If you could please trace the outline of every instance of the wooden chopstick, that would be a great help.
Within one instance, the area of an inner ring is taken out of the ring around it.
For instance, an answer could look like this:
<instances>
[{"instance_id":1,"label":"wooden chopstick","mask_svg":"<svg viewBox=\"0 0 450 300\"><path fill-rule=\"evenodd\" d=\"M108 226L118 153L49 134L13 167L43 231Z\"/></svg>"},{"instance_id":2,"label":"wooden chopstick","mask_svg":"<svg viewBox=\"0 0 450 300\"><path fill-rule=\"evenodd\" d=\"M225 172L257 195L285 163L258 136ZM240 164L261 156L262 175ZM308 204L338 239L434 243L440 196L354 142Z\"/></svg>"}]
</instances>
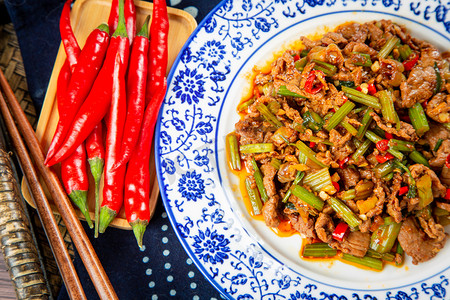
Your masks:
<instances>
[{"instance_id":1,"label":"wooden chopstick","mask_svg":"<svg viewBox=\"0 0 450 300\"><path fill-rule=\"evenodd\" d=\"M23 137L39 173L43 179L56 206L65 224L75 246L94 285L100 298L109 300L118 298L92 246L77 216L75 211L62 186L55 172L44 164L44 157L42 149L33 129L27 119L23 111L5 77L0 69L0 85L4 92L12 114L18 125L19 130Z\"/></svg>"},{"instance_id":2,"label":"wooden chopstick","mask_svg":"<svg viewBox=\"0 0 450 300\"><path fill-rule=\"evenodd\" d=\"M0 92L0 109L9 133L12 138L12 142L14 146L26 179L28 183L35 202L37 210L47 236L61 274L68 291L69 295L72 299L86 299L81 283L78 277L70 256L68 252L63 238L59 230L50 205L41 186L33 164L18 130L10 113L3 95Z\"/></svg>"}]
</instances>

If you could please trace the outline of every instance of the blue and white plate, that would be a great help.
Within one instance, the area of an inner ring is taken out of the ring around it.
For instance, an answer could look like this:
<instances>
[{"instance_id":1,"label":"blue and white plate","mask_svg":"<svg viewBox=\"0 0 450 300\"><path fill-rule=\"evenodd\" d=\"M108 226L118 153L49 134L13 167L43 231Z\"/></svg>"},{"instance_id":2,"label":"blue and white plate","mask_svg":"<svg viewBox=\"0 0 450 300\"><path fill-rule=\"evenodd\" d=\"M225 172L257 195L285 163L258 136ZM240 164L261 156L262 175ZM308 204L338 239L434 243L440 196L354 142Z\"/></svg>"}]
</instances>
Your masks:
<instances>
[{"instance_id":1,"label":"blue and white plate","mask_svg":"<svg viewBox=\"0 0 450 300\"><path fill-rule=\"evenodd\" d=\"M227 298L240 299L362 299L366 300L385 299L450 299L450 245L446 246L433 260L414 266L409 258L401 269L387 265L382 272L367 271L336 261L311 262L300 259L301 238L297 235L287 238L278 237L260 221L250 218L242 199L238 180L231 172L226 162L225 147L225 135L233 130L238 118L236 106L249 89L249 75L254 66L263 66L302 35L321 34L347 21L365 22L370 20L389 19L406 26L415 37L429 41L442 50L450 50L450 2L435 0L422 1L386 0L305 0L301 1L279 0L231 0L223 2L202 22L183 48L170 73L168 90L157 127L156 142L156 163L162 198L176 232L188 254L211 283Z\"/></svg>"}]
</instances>

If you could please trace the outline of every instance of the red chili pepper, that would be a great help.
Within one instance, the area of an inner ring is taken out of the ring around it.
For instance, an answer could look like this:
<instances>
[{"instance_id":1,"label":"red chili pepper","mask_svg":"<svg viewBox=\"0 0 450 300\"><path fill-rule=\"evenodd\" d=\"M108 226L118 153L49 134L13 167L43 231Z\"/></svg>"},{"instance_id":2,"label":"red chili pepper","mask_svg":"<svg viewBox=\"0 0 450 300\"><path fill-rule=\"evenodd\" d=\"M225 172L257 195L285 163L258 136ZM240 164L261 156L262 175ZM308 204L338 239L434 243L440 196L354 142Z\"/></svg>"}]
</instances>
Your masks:
<instances>
[{"instance_id":1,"label":"red chili pepper","mask_svg":"<svg viewBox=\"0 0 450 300\"><path fill-rule=\"evenodd\" d=\"M149 48L148 29L148 25L149 17L147 17L140 31L134 40L130 57L127 79L127 114L124 132L124 136L121 153L121 158L115 165L113 169L127 163L137 143L145 109L146 84L148 72L148 52Z\"/></svg>"},{"instance_id":2,"label":"red chili pepper","mask_svg":"<svg viewBox=\"0 0 450 300\"><path fill-rule=\"evenodd\" d=\"M72 72L78 61L78 57L81 51L75 36L72 29L70 18L70 9L72 0L67 0L64 5L62 11L59 25L60 29L61 38Z\"/></svg>"},{"instance_id":3,"label":"red chili pepper","mask_svg":"<svg viewBox=\"0 0 450 300\"><path fill-rule=\"evenodd\" d=\"M391 138L392 140L393 136L391 133L385 132L385 135L386 139L390 140Z\"/></svg>"},{"instance_id":4,"label":"red chili pepper","mask_svg":"<svg viewBox=\"0 0 450 300\"><path fill-rule=\"evenodd\" d=\"M410 119L409 115L400 115L399 118L403 121L409 123L411 123L411 119Z\"/></svg>"},{"instance_id":5,"label":"red chili pepper","mask_svg":"<svg viewBox=\"0 0 450 300\"><path fill-rule=\"evenodd\" d=\"M384 154L386 155L376 155L376 158L379 163L383 163L394 158L394 156L392 154L388 153Z\"/></svg>"},{"instance_id":6,"label":"red chili pepper","mask_svg":"<svg viewBox=\"0 0 450 300\"><path fill-rule=\"evenodd\" d=\"M310 148L312 148L317 144L314 142L310 142L309 145Z\"/></svg>"},{"instance_id":7,"label":"red chili pepper","mask_svg":"<svg viewBox=\"0 0 450 300\"><path fill-rule=\"evenodd\" d=\"M376 88L374 84L375 83L372 83L368 85L368 93L371 95L375 95L377 92Z\"/></svg>"},{"instance_id":8,"label":"red chili pepper","mask_svg":"<svg viewBox=\"0 0 450 300\"><path fill-rule=\"evenodd\" d=\"M315 94L322 90L323 86L324 86L322 82L319 83L315 85L314 84L317 76L316 73L321 73L321 71L316 70L312 70L309 74L305 83L305 88L304 86L305 91L311 94Z\"/></svg>"},{"instance_id":9,"label":"red chili pepper","mask_svg":"<svg viewBox=\"0 0 450 300\"><path fill-rule=\"evenodd\" d=\"M332 234L333 238L339 241L343 241L343 240L349 233L349 228L348 224L344 222L340 222L336 227Z\"/></svg>"},{"instance_id":10,"label":"red chili pepper","mask_svg":"<svg viewBox=\"0 0 450 300\"><path fill-rule=\"evenodd\" d=\"M450 168L450 154L449 154L446 159L445 164L447 167L448 168Z\"/></svg>"},{"instance_id":11,"label":"red chili pepper","mask_svg":"<svg viewBox=\"0 0 450 300\"><path fill-rule=\"evenodd\" d=\"M88 37L84 47L78 59L78 63L71 77L69 85L65 90L63 96L58 97L58 103L59 121L47 154L45 164L52 158L56 151L61 147L64 140L69 131L69 128L77 112L89 93L103 63L110 39L107 24L102 24L93 31ZM57 91L61 90L59 82L58 84Z\"/></svg>"},{"instance_id":12,"label":"red chili pepper","mask_svg":"<svg viewBox=\"0 0 450 300\"><path fill-rule=\"evenodd\" d=\"M125 73L128 62L129 54L129 44L126 31L125 22L123 15L123 0L119 0L120 14L118 27L112 37L109 45L104 63L86 99L83 103L69 127L67 135L61 147L47 163L49 167L59 162L71 154L80 143L84 141L97 124L104 118L108 111L111 104L112 86L114 67L117 53L121 59L121 72Z\"/></svg>"},{"instance_id":13,"label":"red chili pepper","mask_svg":"<svg viewBox=\"0 0 450 300\"><path fill-rule=\"evenodd\" d=\"M447 200L450 200L450 188L447 188L446 190L446 194L444 198Z\"/></svg>"},{"instance_id":14,"label":"red chili pepper","mask_svg":"<svg viewBox=\"0 0 450 300\"><path fill-rule=\"evenodd\" d=\"M77 147L74 153L61 163L61 176L63 184L67 193L75 205L78 207L85 217L90 228L94 228L89 213L87 203L87 192L89 187L89 183L87 174L85 145L83 143Z\"/></svg>"},{"instance_id":15,"label":"red chili pepper","mask_svg":"<svg viewBox=\"0 0 450 300\"><path fill-rule=\"evenodd\" d=\"M114 32L116 29L118 24L119 16L119 11L118 0L112 0L111 4L110 15L109 13L108 23L110 32Z\"/></svg>"},{"instance_id":16,"label":"red chili pepper","mask_svg":"<svg viewBox=\"0 0 450 300\"><path fill-rule=\"evenodd\" d=\"M405 194L409 191L409 187L408 186L404 186L400 188L398 192L399 197L400 196Z\"/></svg>"},{"instance_id":17,"label":"red chili pepper","mask_svg":"<svg viewBox=\"0 0 450 300\"><path fill-rule=\"evenodd\" d=\"M103 137L103 125L101 121L94 129L91 134L87 137L86 142L86 148L87 156L90 167L91 173L94 179L95 187L95 227L94 236L98 237L99 216L100 202L99 193L100 181L102 176L104 164L105 152Z\"/></svg>"},{"instance_id":18,"label":"red chili pepper","mask_svg":"<svg viewBox=\"0 0 450 300\"><path fill-rule=\"evenodd\" d=\"M155 92L160 90L160 88L163 84L167 68L168 54L168 41L169 21L167 11L166 0L153 0L153 12L150 30L150 55L151 59L149 59L149 75L147 80L146 105L152 99Z\"/></svg>"},{"instance_id":19,"label":"red chili pepper","mask_svg":"<svg viewBox=\"0 0 450 300\"><path fill-rule=\"evenodd\" d=\"M359 87L356 87L356 90L361 92L362 90L361 86L357 86Z\"/></svg>"},{"instance_id":20,"label":"red chili pepper","mask_svg":"<svg viewBox=\"0 0 450 300\"><path fill-rule=\"evenodd\" d=\"M296 54L294 57L294 62L300 60L300 55Z\"/></svg>"},{"instance_id":21,"label":"red chili pepper","mask_svg":"<svg viewBox=\"0 0 450 300\"><path fill-rule=\"evenodd\" d=\"M346 168L346 165L350 158L349 156L345 158L340 161L339 162L339 167L342 169Z\"/></svg>"},{"instance_id":22,"label":"red chili pepper","mask_svg":"<svg viewBox=\"0 0 450 300\"><path fill-rule=\"evenodd\" d=\"M124 14L127 31L128 36L130 41L130 46L135 36L136 24L136 9L135 5L134 0L125 0L124 7ZM112 0L109 18L108 19L108 24L110 32L114 32L117 28L119 17L119 13L118 0Z\"/></svg>"},{"instance_id":23,"label":"red chili pepper","mask_svg":"<svg viewBox=\"0 0 450 300\"><path fill-rule=\"evenodd\" d=\"M428 99L423 102L421 102L422 107L423 107L425 110L428 104Z\"/></svg>"},{"instance_id":24,"label":"red chili pepper","mask_svg":"<svg viewBox=\"0 0 450 300\"><path fill-rule=\"evenodd\" d=\"M336 182L332 181L332 183L336 190L336 192L339 192L340 190L340 186L338 182Z\"/></svg>"},{"instance_id":25,"label":"red chili pepper","mask_svg":"<svg viewBox=\"0 0 450 300\"><path fill-rule=\"evenodd\" d=\"M380 151L387 151L389 148L389 140L385 139L383 139L377 142L376 143L376 148Z\"/></svg>"},{"instance_id":26,"label":"red chili pepper","mask_svg":"<svg viewBox=\"0 0 450 300\"><path fill-rule=\"evenodd\" d=\"M130 44L131 45L133 41L136 34L136 9L135 5L134 0L125 0L125 6L124 10L126 27L127 27L127 33L129 38Z\"/></svg>"},{"instance_id":27,"label":"red chili pepper","mask_svg":"<svg viewBox=\"0 0 450 300\"><path fill-rule=\"evenodd\" d=\"M123 60L118 52L113 73L112 97L111 106L107 118L107 128L105 154L105 169L103 191L103 198L100 211L99 220L99 232L103 233L110 223L116 217L123 205L124 179L126 168L125 164L112 171L112 169L115 163L119 161L120 157L120 152L123 136L123 132L126 116L126 92L124 72L120 69L124 67L121 62Z\"/></svg>"},{"instance_id":28,"label":"red chili pepper","mask_svg":"<svg viewBox=\"0 0 450 300\"><path fill-rule=\"evenodd\" d=\"M126 173L125 182L124 203L127 220L132 227L139 246L142 247L142 239L147 225L151 217L150 212L155 210L156 201L149 203L150 185L150 170L149 165L152 141L154 132L154 128L160 107L165 95L166 89L166 82L164 78L163 85L150 102L145 111L144 119L140 133L138 144L129 161Z\"/></svg>"},{"instance_id":29,"label":"red chili pepper","mask_svg":"<svg viewBox=\"0 0 450 300\"><path fill-rule=\"evenodd\" d=\"M408 57L408 59L403 62L403 64L405 71L410 71L416 64L419 59L419 55L415 52Z\"/></svg>"}]
</instances>

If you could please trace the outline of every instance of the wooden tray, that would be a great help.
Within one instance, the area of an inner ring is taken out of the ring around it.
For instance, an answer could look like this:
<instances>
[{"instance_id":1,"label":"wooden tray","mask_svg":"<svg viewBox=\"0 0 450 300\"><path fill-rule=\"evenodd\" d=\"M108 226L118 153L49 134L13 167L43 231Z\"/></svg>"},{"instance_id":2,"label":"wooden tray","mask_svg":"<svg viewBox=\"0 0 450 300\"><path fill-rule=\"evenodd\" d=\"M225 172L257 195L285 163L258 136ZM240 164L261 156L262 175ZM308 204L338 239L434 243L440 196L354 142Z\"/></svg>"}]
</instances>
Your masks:
<instances>
[{"instance_id":1,"label":"wooden tray","mask_svg":"<svg viewBox=\"0 0 450 300\"><path fill-rule=\"evenodd\" d=\"M74 5L71 12L72 27L79 44L82 48L86 40L91 31L103 22L107 23L111 4L111 1L105 0L77 0ZM56 96L56 89L57 77L66 57L63 46L61 44L57 56L49 84L36 130L37 137L41 143L42 148L46 152L49 146L56 128L59 117L57 109ZM169 33L168 72L180 50L197 25L196 21L191 15L184 11L172 8L168 8L169 21L170 27ZM136 28L140 29L146 16L152 14L153 5L149 2L135 1L137 17ZM152 182L150 189L150 196L152 200L156 201L159 195L159 190L153 156L153 152L150 165ZM118 216L111 222L110 226L126 229L131 229L126 219L123 209ZM93 221L94 219L94 183L91 175L90 178L90 187L88 195L88 199L90 214ZM35 208L35 205L25 180L22 180L22 192L26 201ZM59 164L55 166L55 170L59 173ZM84 219L82 213L78 212L80 219ZM57 209L53 205L53 212L58 213ZM51 202L52 200L47 192L47 196ZM42 185L45 189L45 184L41 182Z\"/></svg>"}]
</instances>

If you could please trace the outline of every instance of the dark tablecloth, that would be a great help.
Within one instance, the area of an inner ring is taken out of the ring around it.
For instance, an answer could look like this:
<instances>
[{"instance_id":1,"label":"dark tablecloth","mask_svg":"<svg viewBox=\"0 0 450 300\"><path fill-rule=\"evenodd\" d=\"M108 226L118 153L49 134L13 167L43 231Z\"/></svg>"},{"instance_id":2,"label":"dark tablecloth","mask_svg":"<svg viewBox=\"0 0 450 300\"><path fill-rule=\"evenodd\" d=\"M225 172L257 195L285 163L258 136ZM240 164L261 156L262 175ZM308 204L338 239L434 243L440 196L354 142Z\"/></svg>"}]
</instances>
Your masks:
<instances>
[{"instance_id":1,"label":"dark tablecloth","mask_svg":"<svg viewBox=\"0 0 450 300\"><path fill-rule=\"evenodd\" d=\"M83 222L86 231L120 299L221 299L220 295L204 277L188 257L177 238L173 230L160 200L156 212L145 233L143 250L138 248L132 232L113 228L109 228L97 239L93 239L93 231ZM26 72L29 91L38 112L40 111L60 42L59 27L59 18L64 0L6 0L5 3L14 26L18 37ZM195 17L198 23L221 1L217 0L170 0L166 2L170 6L188 11ZM74 262L88 299L94 299L99 298L89 277L77 253ZM67 292L63 287L58 299L69 299Z\"/></svg>"}]
</instances>

